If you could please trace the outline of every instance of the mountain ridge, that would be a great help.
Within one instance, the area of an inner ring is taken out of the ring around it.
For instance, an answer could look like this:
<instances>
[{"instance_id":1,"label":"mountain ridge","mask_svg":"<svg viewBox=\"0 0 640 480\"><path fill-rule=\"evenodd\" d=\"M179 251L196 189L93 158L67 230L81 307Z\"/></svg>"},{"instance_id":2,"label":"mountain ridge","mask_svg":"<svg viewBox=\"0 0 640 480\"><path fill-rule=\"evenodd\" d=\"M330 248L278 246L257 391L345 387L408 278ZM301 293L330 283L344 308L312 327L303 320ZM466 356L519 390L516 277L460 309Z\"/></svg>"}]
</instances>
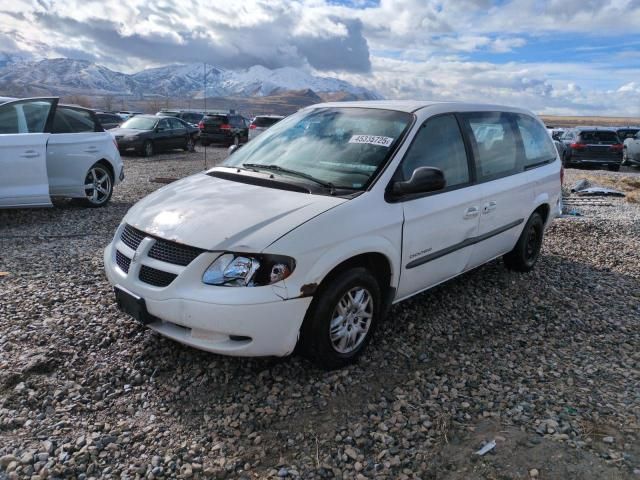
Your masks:
<instances>
[{"instance_id":1,"label":"mountain ridge","mask_svg":"<svg viewBox=\"0 0 640 480\"><path fill-rule=\"evenodd\" d=\"M119 72L89 61L65 58L45 59L36 61L19 59L15 61L6 55L7 62L0 62L0 94L15 96L54 95L130 96L141 98L156 96L164 97L173 96L200 99L204 97L205 64L174 64L147 69L131 74ZM291 91L311 90L317 94L348 97L354 99L369 100L382 98L378 93L336 78L315 76L303 70L292 67L271 69L258 65L242 70L225 70L212 65L206 65L206 97L263 97L282 94Z\"/></svg>"}]
</instances>

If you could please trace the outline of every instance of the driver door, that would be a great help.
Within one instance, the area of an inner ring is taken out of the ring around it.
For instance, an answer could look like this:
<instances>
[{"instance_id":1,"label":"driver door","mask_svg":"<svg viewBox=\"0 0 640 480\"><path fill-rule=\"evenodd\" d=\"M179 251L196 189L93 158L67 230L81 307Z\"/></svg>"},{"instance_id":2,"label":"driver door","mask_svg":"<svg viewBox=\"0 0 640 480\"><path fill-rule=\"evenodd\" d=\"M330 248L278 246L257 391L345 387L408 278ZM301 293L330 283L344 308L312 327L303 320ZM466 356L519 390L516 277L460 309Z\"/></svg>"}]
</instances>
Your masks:
<instances>
[{"instance_id":1,"label":"driver door","mask_svg":"<svg viewBox=\"0 0 640 480\"><path fill-rule=\"evenodd\" d=\"M45 133L57 104L57 99L52 98L46 99L40 98L14 101L0 105L0 173L0 207L51 206L46 158L47 143L50 133Z\"/></svg>"}]
</instances>

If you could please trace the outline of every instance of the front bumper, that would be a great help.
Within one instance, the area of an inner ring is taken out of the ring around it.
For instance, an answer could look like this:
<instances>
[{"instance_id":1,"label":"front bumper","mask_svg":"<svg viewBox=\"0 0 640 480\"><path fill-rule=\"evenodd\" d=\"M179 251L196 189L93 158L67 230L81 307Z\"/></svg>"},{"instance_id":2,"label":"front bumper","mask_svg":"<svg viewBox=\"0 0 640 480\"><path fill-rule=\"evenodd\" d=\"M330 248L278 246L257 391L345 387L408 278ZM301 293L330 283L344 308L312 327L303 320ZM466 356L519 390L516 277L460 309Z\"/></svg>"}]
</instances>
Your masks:
<instances>
[{"instance_id":1,"label":"front bumper","mask_svg":"<svg viewBox=\"0 0 640 480\"><path fill-rule=\"evenodd\" d=\"M124 152L133 150L137 151L141 150L144 142L141 140L127 141L123 139L121 140L117 140L118 149L120 152Z\"/></svg>"},{"instance_id":2,"label":"front bumper","mask_svg":"<svg viewBox=\"0 0 640 480\"><path fill-rule=\"evenodd\" d=\"M186 267L179 267L146 257L145 252L149 251L151 239L145 240L135 252L122 243L120 239L121 227L112 243L107 246L104 253L105 272L111 284L122 288L144 299L148 312L155 318L147 327L167 337L189 346L219 354L239 356L285 356L292 352L296 344L303 319L311 301L310 297L285 300L281 286L245 287L219 287L202 284L201 278L204 271L219 254L215 252L204 252ZM178 276L167 287L155 287L139 280L139 272L142 265L176 272ZM118 266L115 259L116 249L130 257L141 257L132 261L127 274Z\"/></svg>"}]
</instances>

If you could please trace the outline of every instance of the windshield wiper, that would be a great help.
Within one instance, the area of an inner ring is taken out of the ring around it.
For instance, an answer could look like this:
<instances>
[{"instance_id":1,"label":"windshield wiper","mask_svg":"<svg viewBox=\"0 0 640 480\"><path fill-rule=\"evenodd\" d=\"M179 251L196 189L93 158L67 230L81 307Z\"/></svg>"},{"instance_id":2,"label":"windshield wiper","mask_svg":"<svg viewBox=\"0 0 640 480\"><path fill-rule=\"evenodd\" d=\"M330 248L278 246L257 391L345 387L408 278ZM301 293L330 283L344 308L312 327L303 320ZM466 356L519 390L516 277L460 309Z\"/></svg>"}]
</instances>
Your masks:
<instances>
[{"instance_id":1,"label":"windshield wiper","mask_svg":"<svg viewBox=\"0 0 640 480\"><path fill-rule=\"evenodd\" d=\"M330 182L326 182L316 178L311 175L301 172L294 170L288 169L277 165L269 164L247 163L243 163L242 166L246 168L255 168L267 170L275 171L292 175L312 181L330 190L330 195L335 195L336 188L334 184Z\"/></svg>"}]
</instances>

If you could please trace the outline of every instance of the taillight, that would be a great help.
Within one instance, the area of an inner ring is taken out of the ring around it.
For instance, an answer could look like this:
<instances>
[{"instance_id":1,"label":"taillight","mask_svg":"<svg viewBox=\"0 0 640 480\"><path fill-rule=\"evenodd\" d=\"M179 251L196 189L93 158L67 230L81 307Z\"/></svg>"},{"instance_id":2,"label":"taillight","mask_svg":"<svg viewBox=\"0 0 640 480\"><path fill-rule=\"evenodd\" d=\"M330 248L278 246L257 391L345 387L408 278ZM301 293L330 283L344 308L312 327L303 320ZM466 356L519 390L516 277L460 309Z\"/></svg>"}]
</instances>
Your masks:
<instances>
[{"instance_id":1,"label":"taillight","mask_svg":"<svg viewBox=\"0 0 640 480\"><path fill-rule=\"evenodd\" d=\"M570 148L577 150L580 150L585 148L586 146L585 144L578 142L570 144Z\"/></svg>"},{"instance_id":2,"label":"taillight","mask_svg":"<svg viewBox=\"0 0 640 480\"><path fill-rule=\"evenodd\" d=\"M613 146L612 144L610 148L615 151L622 151L623 149L623 144L614 144Z\"/></svg>"},{"instance_id":3,"label":"taillight","mask_svg":"<svg viewBox=\"0 0 640 480\"><path fill-rule=\"evenodd\" d=\"M231 128L230 124L223 124L218 127L222 130L231 130Z\"/></svg>"},{"instance_id":4,"label":"taillight","mask_svg":"<svg viewBox=\"0 0 640 480\"><path fill-rule=\"evenodd\" d=\"M201 120L198 124L198 128L202 130L205 128L204 122L202 121Z\"/></svg>"},{"instance_id":5,"label":"taillight","mask_svg":"<svg viewBox=\"0 0 640 480\"><path fill-rule=\"evenodd\" d=\"M257 127L256 125L252 123L253 124L250 124L249 128L252 129L256 129Z\"/></svg>"}]
</instances>

